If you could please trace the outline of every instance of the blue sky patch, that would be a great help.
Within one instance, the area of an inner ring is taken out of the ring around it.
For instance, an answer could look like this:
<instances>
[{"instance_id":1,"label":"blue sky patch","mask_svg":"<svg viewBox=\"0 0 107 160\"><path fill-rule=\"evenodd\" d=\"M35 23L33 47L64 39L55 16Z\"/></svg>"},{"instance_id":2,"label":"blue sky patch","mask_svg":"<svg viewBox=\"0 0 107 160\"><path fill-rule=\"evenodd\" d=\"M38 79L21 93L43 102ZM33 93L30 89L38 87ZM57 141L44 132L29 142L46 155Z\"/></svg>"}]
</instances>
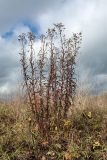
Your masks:
<instances>
[{"instance_id":1,"label":"blue sky patch","mask_svg":"<svg viewBox=\"0 0 107 160\"><path fill-rule=\"evenodd\" d=\"M31 21L27 20L24 20L22 23L26 26L28 26L32 32L38 35L40 32L40 27L38 25L34 25Z\"/></svg>"},{"instance_id":2,"label":"blue sky patch","mask_svg":"<svg viewBox=\"0 0 107 160\"><path fill-rule=\"evenodd\" d=\"M17 28L17 25L21 23L22 24L25 26L26 26L34 33L39 36L40 34L40 29L39 25L34 25L31 21L27 20L22 20L22 21L18 23L9 31L5 32L2 36L3 38L7 39L12 37L14 33L14 28Z\"/></svg>"},{"instance_id":3,"label":"blue sky patch","mask_svg":"<svg viewBox=\"0 0 107 160\"><path fill-rule=\"evenodd\" d=\"M2 36L4 38L8 38L12 37L13 33L14 35L13 31L7 31L9 32L5 32Z\"/></svg>"}]
</instances>

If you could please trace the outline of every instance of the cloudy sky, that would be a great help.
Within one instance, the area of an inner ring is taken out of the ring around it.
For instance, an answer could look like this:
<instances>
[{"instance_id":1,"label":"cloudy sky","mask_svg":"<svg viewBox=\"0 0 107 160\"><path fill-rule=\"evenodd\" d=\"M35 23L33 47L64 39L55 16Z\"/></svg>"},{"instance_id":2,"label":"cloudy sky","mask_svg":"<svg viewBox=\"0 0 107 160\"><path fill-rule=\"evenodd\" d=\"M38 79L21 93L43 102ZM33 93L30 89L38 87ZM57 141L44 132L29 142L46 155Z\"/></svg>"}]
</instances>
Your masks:
<instances>
[{"instance_id":1,"label":"cloudy sky","mask_svg":"<svg viewBox=\"0 0 107 160\"><path fill-rule=\"evenodd\" d=\"M77 70L79 79L79 83L81 87L85 89L89 89L95 93L99 93L103 91L107 91L107 0L48 0L0 0L0 94L7 94L16 88L16 84L20 82L20 71L19 56L18 54L20 50L19 44L17 38L20 33L25 32L32 31L36 33L43 33L54 23L61 22L65 25L67 29L67 33L71 36L72 32L82 32L83 38L80 53L78 57L78 63Z\"/></svg>"}]
</instances>

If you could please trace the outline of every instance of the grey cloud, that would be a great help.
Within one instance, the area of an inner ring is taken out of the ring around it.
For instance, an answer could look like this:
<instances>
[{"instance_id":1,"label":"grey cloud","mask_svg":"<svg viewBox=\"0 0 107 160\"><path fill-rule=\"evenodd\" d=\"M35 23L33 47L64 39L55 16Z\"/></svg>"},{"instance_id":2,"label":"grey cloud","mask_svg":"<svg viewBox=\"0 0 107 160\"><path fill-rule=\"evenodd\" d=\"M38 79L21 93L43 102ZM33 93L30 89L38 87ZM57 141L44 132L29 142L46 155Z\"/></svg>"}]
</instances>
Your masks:
<instances>
[{"instance_id":1,"label":"grey cloud","mask_svg":"<svg viewBox=\"0 0 107 160\"><path fill-rule=\"evenodd\" d=\"M9 89L11 93L11 91L15 85L15 84L17 81L17 75L19 66L18 49L18 45L17 40L13 38L14 39L5 40L4 38L0 37L0 93L7 91L9 92Z\"/></svg>"},{"instance_id":2,"label":"grey cloud","mask_svg":"<svg viewBox=\"0 0 107 160\"><path fill-rule=\"evenodd\" d=\"M56 8L62 4L60 3L64 3L63 2L62 0L52 1L54 0L26 0L28 1L24 0L0 0L0 24L1 22L0 31L1 33L6 31L10 29L15 25L22 20L29 19L33 21L35 18L35 22L37 20L39 15L42 13L44 13L48 11L49 10Z\"/></svg>"},{"instance_id":3,"label":"grey cloud","mask_svg":"<svg viewBox=\"0 0 107 160\"><path fill-rule=\"evenodd\" d=\"M95 76L93 75L103 74L107 74L107 45L106 39L105 35L103 39L100 40L102 41L97 43L95 42L93 47L87 48L87 50L83 50L82 52L84 52L84 55L80 55L81 57L80 56L81 62L80 67L83 69L81 70L86 69L84 70L90 69L91 75Z\"/></svg>"},{"instance_id":4,"label":"grey cloud","mask_svg":"<svg viewBox=\"0 0 107 160\"><path fill-rule=\"evenodd\" d=\"M16 60L14 58L12 61L11 57L4 57L0 59L0 85L2 85L6 83L6 80L8 83L9 79L8 77L10 76L11 72L13 72L14 69L18 67L18 64Z\"/></svg>"},{"instance_id":5,"label":"grey cloud","mask_svg":"<svg viewBox=\"0 0 107 160\"><path fill-rule=\"evenodd\" d=\"M80 56L78 56L78 62L77 69L79 73L79 78L82 83L84 87L92 85L92 92L99 92L107 89L106 74L107 76L107 29L106 31L107 25L107 1L105 0L64 0L66 1L60 0L55 1L51 0L12 0L0 0L0 22L1 24L0 29L0 33L2 34L10 29L21 20L28 19L34 22L34 24L38 23L42 32L44 32L52 23L59 22L63 22L67 29L67 34L70 35L74 31L82 31L83 37ZM7 41L2 45L0 45L0 86L4 86L8 82L10 85L15 84L15 75L17 70L19 66L18 56L14 55L13 57L10 56L11 52L9 52L13 49L14 54L18 54L18 49L17 42L13 40L13 36L9 45ZM12 45L13 42L16 48L16 50ZM94 89L98 87L97 91ZM20 28L19 30L18 34L20 32ZM23 31L28 31L24 29ZM18 30L16 27L16 31ZM97 87L96 86L97 83Z\"/></svg>"}]
</instances>

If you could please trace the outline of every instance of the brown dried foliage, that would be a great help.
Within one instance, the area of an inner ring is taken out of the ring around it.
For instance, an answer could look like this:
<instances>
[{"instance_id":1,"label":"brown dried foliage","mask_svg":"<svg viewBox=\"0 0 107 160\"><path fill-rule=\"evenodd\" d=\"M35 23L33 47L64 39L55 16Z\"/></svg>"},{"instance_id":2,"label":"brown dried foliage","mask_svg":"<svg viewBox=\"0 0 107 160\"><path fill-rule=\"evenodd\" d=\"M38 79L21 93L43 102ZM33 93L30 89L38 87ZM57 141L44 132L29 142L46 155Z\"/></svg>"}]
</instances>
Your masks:
<instances>
[{"instance_id":1,"label":"brown dried foliage","mask_svg":"<svg viewBox=\"0 0 107 160\"><path fill-rule=\"evenodd\" d=\"M23 70L24 84L25 90L27 94L29 103L36 123L38 124L39 131L40 133L49 137L49 133L52 129L51 123L52 117L54 117L54 121L57 127L60 127L60 123L62 119L66 119L67 118L67 114L71 105L72 105L75 93L76 88L75 69L76 60L76 56L78 52L81 40L81 33L74 33L72 37L67 39L64 33L64 25L61 23L54 25L54 28L48 30L46 34L39 37L40 38L36 37L33 33L23 34L19 36L19 40L21 44L22 50L21 48L20 58L22 69ZM37 52L35 51L34 46L35 40L39 40L41 41L41 45L40 50L37 57L35 54Z\"/></svg>"}]
</instances>

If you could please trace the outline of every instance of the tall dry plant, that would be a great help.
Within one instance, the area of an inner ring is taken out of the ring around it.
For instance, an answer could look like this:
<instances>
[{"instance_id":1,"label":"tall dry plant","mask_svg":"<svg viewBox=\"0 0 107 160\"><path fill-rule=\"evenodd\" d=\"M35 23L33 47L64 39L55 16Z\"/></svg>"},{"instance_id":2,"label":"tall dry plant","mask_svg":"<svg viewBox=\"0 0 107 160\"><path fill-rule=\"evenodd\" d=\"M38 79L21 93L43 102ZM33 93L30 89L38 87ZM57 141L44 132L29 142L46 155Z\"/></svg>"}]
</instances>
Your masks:
<instances>
[{"instance_id":1,"label":"tall dry plant","mask_svg":"<svg viewBox=\"0 0 107 160\"><path fill-rule=\"evenodd\" d=\"M66 38L64 25L61 23L54 25L54 28L48 30L46 34L39 37L39 38L34 35L34 33L23 34L19 36L19 40L21 44L21 48L20 59L23 72L24 84L25 90L27 94L28 99L35 121L38 126L38 132L49 137L49 132L53 130L52 126L53 120L58 129L60 126L61 120L67 119L67 115L70 107L72 105L75 94L76 86L75 68L76 62L76 58L78 51L80 47L81 37L81 33L74 33L71 38ZM35 41L40 41L41 45L38 55L36 54L35 45Z\"/></svg>"}]
</instances>

